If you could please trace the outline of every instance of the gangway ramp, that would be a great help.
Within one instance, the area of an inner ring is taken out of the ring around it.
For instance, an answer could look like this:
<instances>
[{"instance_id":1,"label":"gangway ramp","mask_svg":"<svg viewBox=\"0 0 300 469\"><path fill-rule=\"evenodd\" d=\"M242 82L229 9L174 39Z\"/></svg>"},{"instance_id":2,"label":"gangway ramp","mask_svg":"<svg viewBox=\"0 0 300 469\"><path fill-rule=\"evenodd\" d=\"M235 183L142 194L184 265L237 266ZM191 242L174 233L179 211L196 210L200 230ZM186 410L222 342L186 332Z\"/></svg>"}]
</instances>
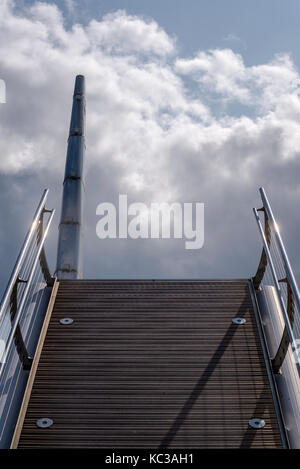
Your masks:
<instances>
[{"instance_id":1,"label":"gangway ramp","mask_svg":"<svg viewBox=\"0 0 300 469\"><path fill-rule=\"evenodd\" d=\"M56 283L57 292L49 323L42 333L41 353L36 353L23 403L12 446L20 448L213 448L282 448L282 439L258 327L254 304L251 295L251 284L247 279L233 280L62 280ZM256 430L248 424L251 419L263 419L265 426ZM41 429L36 423L41 419L53 424ZM233 324L234 317L247 320L242 324ZM63 318L71 318L69 325L60 323Z\"/></svg>"}]
</instances>

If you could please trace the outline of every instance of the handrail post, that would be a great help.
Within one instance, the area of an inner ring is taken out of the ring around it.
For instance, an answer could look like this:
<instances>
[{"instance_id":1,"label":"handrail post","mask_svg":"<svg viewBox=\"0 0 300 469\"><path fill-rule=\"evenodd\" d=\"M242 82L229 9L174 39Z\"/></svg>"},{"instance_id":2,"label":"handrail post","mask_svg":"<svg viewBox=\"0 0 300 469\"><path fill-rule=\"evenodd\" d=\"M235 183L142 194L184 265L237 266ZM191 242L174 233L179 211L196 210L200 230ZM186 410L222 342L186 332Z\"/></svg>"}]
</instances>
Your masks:
<instances>
[{"instance_id":1,"label":"handrail post","mask_svg":"<svg viewBox=\"0 0 300 469\"><path fill-rule=\"evenodd\" d=\"M258 289L264 276L267 266L267 259L266 254L264 248L263 248L259 264L255 275L252 279L255 290L259 290ZM265 223L264 229L265 237L268 245L270 248L271 238L271 231L268 216L264 207L260 208L262 209L258 209L258 211L263 211L264 213L264 225Z\"/></svg>"},{"instance_id":2,"label":"handrail post","mask_svg":"<svg viewBox=\"0 0 300 469\"><path fill-rule=\"evenodd\" d=\"M41 269L45 280L48 287L52 287L54 283L55 278L51 276L50 270L48 265L47 258L45 252L44 246L43 246L39 257ZM43 235L43 222L44 214L47 213L51 213L52 211L44 208L41 213L40 216L37 232L37 243L39 244L40 241Z\"/></svg>"}]
</instances>

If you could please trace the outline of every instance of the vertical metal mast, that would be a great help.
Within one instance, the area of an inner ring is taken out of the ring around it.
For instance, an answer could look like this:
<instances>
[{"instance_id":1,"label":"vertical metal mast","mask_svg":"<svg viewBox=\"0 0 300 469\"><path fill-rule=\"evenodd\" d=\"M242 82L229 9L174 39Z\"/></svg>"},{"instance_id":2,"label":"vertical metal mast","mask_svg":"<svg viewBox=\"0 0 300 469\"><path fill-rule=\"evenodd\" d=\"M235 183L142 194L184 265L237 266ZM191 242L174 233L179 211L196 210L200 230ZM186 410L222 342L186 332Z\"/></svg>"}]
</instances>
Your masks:
<instances>
[{"instance_id":1,"label":"vertical metal mast","mask_svg":"<svg viewBox=\"0 0 300 469\"><path fill-rule=\"evenodd\" d=\"M83 165L85 150L85 79L83 75L78 75L75 82L72 111L68 143L63 190L63 194L60 225L59 226L59 234L56 271L58 279L76 279L82 277L81 254L80 246L83 233L82 219L83 213L83 196L84 192L83 171Z\"/></svg>"}]
</instances>

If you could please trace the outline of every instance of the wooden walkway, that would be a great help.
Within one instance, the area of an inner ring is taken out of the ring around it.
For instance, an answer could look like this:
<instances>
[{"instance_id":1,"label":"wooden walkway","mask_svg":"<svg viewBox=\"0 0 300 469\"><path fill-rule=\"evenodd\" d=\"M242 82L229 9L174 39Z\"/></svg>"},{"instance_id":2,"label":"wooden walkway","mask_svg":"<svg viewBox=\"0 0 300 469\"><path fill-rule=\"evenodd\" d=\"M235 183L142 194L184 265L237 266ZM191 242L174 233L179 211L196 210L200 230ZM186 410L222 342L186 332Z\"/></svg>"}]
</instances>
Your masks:
<instances>
[{"instance_id":1,"label":"wooden walkway","mask_svg":"<svg viewBox=\"0 0 300 469\"><path fill-rule=\"evenodd\" d=\"M21 448L239 448L280 448L282 444L254 314L247 280L218 281L116 280L72 280L60 282L32 388L28 388L16 434L13 444ZM265 419L265 427L257 430L250 428L248 421L253 418ZM38 428L36 421L47 418L54 422L49 428ZM236 325L231 322L234 317L246 318L246 324ZM64 325L59 322L63 318L72 318L73 323Z\"/></svg>"}]
</instances>

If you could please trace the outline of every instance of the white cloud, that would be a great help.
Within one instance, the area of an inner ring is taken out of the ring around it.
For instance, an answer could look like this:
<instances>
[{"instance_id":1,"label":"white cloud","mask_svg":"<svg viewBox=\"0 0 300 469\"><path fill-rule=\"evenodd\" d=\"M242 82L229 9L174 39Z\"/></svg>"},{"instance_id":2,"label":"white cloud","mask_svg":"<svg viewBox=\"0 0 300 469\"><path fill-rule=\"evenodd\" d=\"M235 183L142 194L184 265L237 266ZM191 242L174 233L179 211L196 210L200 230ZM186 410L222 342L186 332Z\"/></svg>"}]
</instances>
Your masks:
<instances>
[{"instance_id":1,"label":"white cloud","mask_svg":"<svg viewBox=\"0 0 300 469\"><path fill-rule=\"evenodd\" d=\"M245 41L243 40L238 36L234 34L230 33L224 37L223 40L223 41L230 42L238 43L238 44L242 45L245 50L247 49L247 45Z\"/></svg>"},{"instance_id":2,"label":"white cloud","mask_svg":"<svg viewBox=\"0 0 300 469\"><path fill-rule=\"evenodd\" d=\"M246 66L242 57L229 49L201 51L193 58L178 57L175 41L153 20L148 20L119 11L91 21L87 26L75 24L71 29L66 29L63 17L57 6L43 2L24 9L23 13L16 13L11 2L7 0L0 4L0 78L5 79L7 87L7 104L1 106L0 125L0 171L4 174L46 174L61 182L65 158L67 134L74 78L77 73L85 73L87 82L87 166L92 175L102 174L109 168L109 188L153 201L198 201L208 203L208 222L215 228L207 242L209 254L203 254L203 265L213 264L222 248L217 246L221 235L215 225L220 204L228 197L233 202L238 194L236 214L244 210L246 197L255 192L258 185L266 183L277 193L277 185L291 177L289 183L280 188L288 193L298 193L298 180L294 176L299 169L300 125L299 73L289 55L280 53L268 63L254 66ZM229 111L220 118L202 101L203 94L226 103L234 101L254 109L253 117L230 115ZM192 77L202 88L198 96L188 88L182 76ZM102 185L89 188L90 197L95 197ZM189 266L195 260L185 261L181 264ZM234 216L230 211L228 220Z\"/></svg>"},{"instance_id":3,"label":"white cloud","mask_svg":"<svg viewBox=\"0 0 300 469\"><path fill-rule=\"evenodd\" d=\"M91 21L87 29L87 32L93 44L104 49L109 53L110 52L129 54L139 53L150 54L155 54L159 56L169 55L175 51L174 41L160 28L155 21L146 21L136 16L129 15L123 10L118 10L117 12L108 14L104 16L101 22L94 20Z\"/></svg>"},{"instance_id":4,"label":"white cloud","mask_svg":"<svg viewBox=\"0 0 300 469\"><path fill-rule=\"evenodd\" d=\"M195 167L201 166L209 154L208 167L214 167L214 177L229 177L233 162L237 164L242 178L250 179L254 170L257 152L267 151L261 136L276 129L277 137L273 136L281 153L276 156L282 161L298 154L300 103L298 92L299 75L290 57L285 54L277 55L270 63L249 67L245 66L243 58L229 49L201 51L192 59L176 57L172 67L172 55L175 51L174 41L153 21L147 21L120 11L105 16L99 21L93 20L85 27L76 24L69 30L65 29L63 16L56 5L38 2L25 10L23 15L15 14L11 3L7 1L2 4L0 39L0 54L2 69L8 88L8 102L1 120L2 132L5 136L5 155L0 164L0 169L7 173L38 170L49 165L53 152L61 157L51 167L54 172L63 165L67 123L69 116L71 89L75 73L85 73L87 79L88 101L88 131L89 163L97 165L109 158L122 169L119 175L124 181L130 181L135 173L136 187L157 190L160 176L169 179L176 168L171 164L177 154L185 161L192 161ZM180 74L192 75L207 93L219 94L222 98L260 107L259 118L224 116L218 120L199 98L191 98ZM170 193L181 194L180 184L165 189ZM242 170L247 161L247 173ZM222 156L228 152L227 159Z\"/></svg>"},{"instance_id":5,"label":"white cloud","mask_svg":"<svg viewBox=\"0 0 300 469\"><path fill-rule=\"evenodd\" d=\"M196 80L207 88L211 92L219 93L229 99L237 99L242 102L248 102L250 98L250 93L248 88L245 84L247 77L245 68L242 57L229 49L225 49L221 50L217 49L206 52L204 51L199 52L195 58L189 59L177 59L175 66L177 71L182 74L195 76Z\"/></svg>"},{"instance_id":6,"label":"white cloud","mask_svg":"<svg viewBox=\"0 0 300 469\"><path fill-rule=\"evenodd\" d=\"M237 101L245 105L257 107L263 114L277 107L280 112L280 98L286 100L286 96L293 96L294 99L299 100L298 90L300 83L300 77L289 54L278 54L269 63L255 66L245 66L242 56L234 52L230 49L215 49L217 50L203 51L199 52L194 58L186 59L178 58L175 63L175 68L178 73L184 75L189 75L194 78L205 91L216 94L219 94L219 98L228 101Z\"/></svg>"}]
</instances>

